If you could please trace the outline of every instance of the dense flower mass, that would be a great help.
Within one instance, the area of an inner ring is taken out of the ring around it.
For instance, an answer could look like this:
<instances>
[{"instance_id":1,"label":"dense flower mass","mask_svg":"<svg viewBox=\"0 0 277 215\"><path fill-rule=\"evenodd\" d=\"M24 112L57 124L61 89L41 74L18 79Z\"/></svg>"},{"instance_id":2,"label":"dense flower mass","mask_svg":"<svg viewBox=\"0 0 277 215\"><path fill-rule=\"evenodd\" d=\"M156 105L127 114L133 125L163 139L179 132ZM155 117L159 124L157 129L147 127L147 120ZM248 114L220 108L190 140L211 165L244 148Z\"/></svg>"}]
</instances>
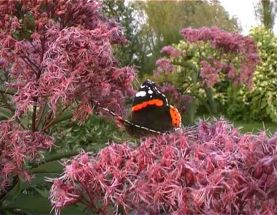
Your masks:
<instances>
[{"instance_id":1,"label":"dense flower mass","mask_svg":"<svg viewBox=\"0 0 277 215\"><path fill-rule=\"evenodd\" d=\"M1 173L0 180L0 193L9 185L11 181L13 176L19 176L25 179L25 180L29 180L31 176L25 168L24 165L27 161L31 162L41 158L40 151L49 149L53 146L54 142L52 138L39 132L33 132L29 130L22 130L18 125L13 122L9 121L2 121L0 124L0 169Z\"/></svg>"},{"instance_id":2,"label":"dense flower mass","mask_svg":"<svg viewBox=\"0 0 277 215\"><path fill-rule=\"evenodd\" d=\"M161 58L156 61L156 65L157 69L156 69L155 73L158 74L162 72L165 73L169 73L173 71L174 67L170 61L168 59L164 58Z\"/></svg>"},{"instance_id":3,"label":"dense flower mass","mask_svg":"<svg viewBox=\"0 0 277 215\"><path fill-rule=\"evenodd\" d=\"M74 100L89 104L92 99L98 100L118 113L122 113L123 98L132 92L131 84L134 74L132 68L119 68L115 59L112 54L112 44L120 44L126 42L120 30L116 24L101 15L101 4L96 1L83 0L77 1L60 1L56 0L50 1L45 0L41 1L1 1L0 6L0 45L0 56L2 68L8 71L11 80L7 85L15 91L14 100L17 106L17 115L25 113L31 105L40 105L48 101L51 109L55 112L59 102L65 105L70 105Z\"/></svg>"},{"instance_id":4,"label":"dense flower mass","mask_svg":"<svg viewBox=\"0 0 277 215\"><path fill-rule=\"evenodd\" d=\"M6 189L17 176L21 176L26 179L31 178L27 171L29 162L35 162L41 150L48 150L53 144L53 139L45 134L55 123L59 122L58 118L63 116L65 110L73 111L73 119L84 121L93 111L96 101L122 115L125 97L133 93L132 82L134 75L133 69L128 67L120 68L113 56L112 49L112 44L121 44L126 42L119 28L115 22L104 17L101 12L101 4L95 0L80 0L76 1L68 0L42 0L38 1L20 0L2 0L0 4L0 70L1 84L8 89L1 96L6 99L11 112L15 111L15 115L8 121L0 123L0 170L2 174L0 178L0 189ZM1 77L5 77L4 82Z\"/></svg>"},{"instance_id":5,"label":"dense flower mass","mask_svg":"<svg viewBox=\"0 0 277 215\"><path fill-rule=\"evenodd\" d=\"M276 204L277 198L276 187L277 183L276 168L276 148L277 144L276 137L269 138L263 133L258 135L248 134L240 134L239 131L223 120L213 122L200 122L196 127L188 128L169 134L149 137L142 139L140 145L136 147L125 144L113 144L103 149L95 156L90 155L86 153L82 153L66 163L63 175L55 179L51 189L51 201L58 214L63 207L81 201L94 211L100 214L109 214L123 211L127 214L248 214L276 214L277 210Z\"/></svg>"},{"instance_id":6,"label":"dense flower mass","mask_svg":"<svg viewBox=\"0 0 277 215\"><path fill-rule=\"evenodd\" d=\"M236 84L245 84L251 87L252 83L253 73L254 73L256 66L259 62L259 58L257 48L254 41L251 37L247 36L243 36L237 33L227 32L215 27L211 28L203 27L198 29L186 28L181 31L181 33L185 39L189 42L194 43L201 42L206 42L210 43L213 48L219 51L222 55L231 53L240 58L239 70L234 72L234 67L232 67L232 71L233 75L231 79ZM228 68L229 64L228 62L225 67ZM202 66L203 70L206 70L205 66ZM229 71L226 72L229 73Z\"/></svg>"},{"instance_id":7,"label":"dense flower mass","mask_svg":"<svg viewBox=\"0 0 277 215\"><path fill-rule=\"evenodd\" d=\"M162 53L171 57L177 57L181 55L182 53L181 51L171 46L166 46L161 49L161 53Z\"/></svg>"},{"instance_id":8,"label":"dense flower mass","mask_svg":"<svg viewBox=\"0 0 277 215\"><path fill-rule=\"evenodd\" d=\"M223 67L224 66L220 66L219 68L214 64L211 65L210 63L204 60L200 61L201 67L200 75L203 80L203 82L207 85L205 86L211 87L215 85L215 84L219 82L219 73ZM220 65L220 62L219 63Z\"/></svg>"}]
</instances>

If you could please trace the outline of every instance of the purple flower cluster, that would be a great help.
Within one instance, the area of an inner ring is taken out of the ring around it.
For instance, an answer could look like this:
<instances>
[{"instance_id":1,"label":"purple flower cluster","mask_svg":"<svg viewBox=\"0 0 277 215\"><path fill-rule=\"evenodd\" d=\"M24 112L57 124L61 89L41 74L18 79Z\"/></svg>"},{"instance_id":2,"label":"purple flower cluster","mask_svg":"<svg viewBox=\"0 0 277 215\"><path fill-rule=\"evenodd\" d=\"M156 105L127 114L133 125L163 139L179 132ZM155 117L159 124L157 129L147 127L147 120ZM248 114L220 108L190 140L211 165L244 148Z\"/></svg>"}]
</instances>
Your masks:
<instances>
[{"instance_id":1,"label":"purple flower cluster","mask_svg":"<svg viewBox=\"0 0 277 215\"><path fill-rule=\"evenodd\" d=\"M160 72L167 73L171 73L174 69L174 67L170 61L171 60L169 60L165 58L161 58L156 61L156 66L157 68L155 72L157 74L162 73Z\"/></svg>"},{"instance_id":2,"label":"purple flower cluster","mask_svg":"<svg viewBox=\"0 0 277 215\"><path fill-rule=\"evenodd\" d=\"M127 144L113 144L102 149L95 157L86 153L82 153L66 163L63 175L53 180L53 184L50 193L50 198L57 214L65 207L72 204L81 202L97 214L110 214L115 213L119 210L124 210L126 214L132 213L141 214L276 214L277 208L276 182L277 178L276 173L277 157L276 150L277 142L276 137L269 138L263 133L258 135L248 134L240 134L239 131L223 120L212 122L200 122L198 126L177 131L173 133L142 139L138 147L133 147Z\"/></svg>"},{"instance_id":3,"label":"purple flower cluster","mask_svg":"<svg viewBox=\"0 0 277 215\"><path fill-rule=\"evenodd\" d=\"M20 176L26 180L30 180L31 176L28 172L24 166L26 161L34 161L42 157L41 156L40 151L45 150L49 150L53 146L54 142L52 138L39 132L33 132L29 130L22 130L19 126L14 123L10 121L2 121L0 124L0 169L1 173L0 180L0 190L4 190L10 183L13 176Z\"/></svg>"},{"instance_id":4,"label":"purple flower cluster","mask_svg":"<svg viewBox=\"0 0 277 215\"><path fill-rule=\"evenodd\" d=\"M204 60L203 59L200 63L201 67L200 75L203 81L208 87L212 87L221 80L219 78L219 74L225 67L226 66L219 61L213 60L210 64L208 61Z\"/></svg>"},{"instance_id":5,"label":"purple flower cluster","mask_svg":"<svg viewBox=\"0 0 277 215\"><path fill-rule=\"evenodd\" d=\"M101 6L98 1L91 1L87 0L73 1L68 0L62 1L51 1L44 0L40 1L21 1L22 5L22 12L31 16L35 25L35 29L31 33L30 38L22 36L21 38L14 37L15 31L20 35L21 29L26 27L26 22L18 16L16 9L16 1L2 1L0 4L0 28L2 29L0 33L0 57L1 61L6 62L5 69L9 72L11 79L8 86L16 91L16 93L13 99L17 107L17 115L25 113L31 105L38 105L49 102L51 108L55 113L59 104L70 105L74 101L79 101L88 103L93 99L97 100L103 104L118 113L122 113L124 97L132 93L132 87L131 83L134 76L134 72L132 68L119 68L116 61L112 53L112 44L119 44L125 41L118 26L113 22L107 19L100 14ZM43 8L48 8L50 11L44 11Z\"/></svg>"},{"instance_id":6,"label":"purple flower cluster","mask_svg":"<svg viewBox=\"0 0 277 215\"><path fill-rule=\"evenodd\" d=\"M161 53L174 58L177 57L179 57L182 53L181 51L171 46L166 46L161 49Z\"/></svg>"},{"instance_id":7,"label":"purple flower cluster","mask_svg":"<svg viewBox=\"0 0 277 215\"><path fill-rule=\"evenodd\" d=\"M217 50L222 54L226 53L230 53L234 54L240 58L240 64L238 72L233 65L230 71L226 71L231 73L233 75L228 75L228 77L232 77L232 81L236 84L245 84L250 87L252 84L253 73L254 73L256 66L259 62L259 58L257 48L254 41L251 37L247 36L243 36L237 33L233 33L225 31L215 27L211 28L204 27L198 29L186 28L181 31L181 33L188 42L195 43L202 41L205 42L209 42L213 48ZM212 72L210 68L204 68L204 70ZM211 75L212 79L213 79L215 79L215 75ZM215 81L211 80L211 84ZM204 64L208 67L210 65Z\"/></svg>"},{"instance_id":8,"label":"purple flower cluster","mask_svg":"<svg viewBox=\"0 0 277 215\"><path fill-rule=\"evenodd\" d=\"M44 134L58 121L57 119L63 115L65 110L72 110L74 119L83 121L94 111L92 101L97 101L120 115L123 111L125 97L133 93L132 82L134 75L133 69L128 67L120 68L112 53L112 44L120 44L126 41L118 26L112 21L101 15L101 4L96 0L80 0L76 1L66 0L42 0L38 1L18 0L11 1L5 0L0 2L0 65L1 71L8 75L6 83L10 94L6 99L12 99L16 106L15 115L7 122L0 122L0 170L3 174L0 178L0 188L4 188L17 176L31 177L27 174L25 163L29 161L35 162L41 150L47 150L54 144L51 137Z\"/></svg>"}]
</instances>

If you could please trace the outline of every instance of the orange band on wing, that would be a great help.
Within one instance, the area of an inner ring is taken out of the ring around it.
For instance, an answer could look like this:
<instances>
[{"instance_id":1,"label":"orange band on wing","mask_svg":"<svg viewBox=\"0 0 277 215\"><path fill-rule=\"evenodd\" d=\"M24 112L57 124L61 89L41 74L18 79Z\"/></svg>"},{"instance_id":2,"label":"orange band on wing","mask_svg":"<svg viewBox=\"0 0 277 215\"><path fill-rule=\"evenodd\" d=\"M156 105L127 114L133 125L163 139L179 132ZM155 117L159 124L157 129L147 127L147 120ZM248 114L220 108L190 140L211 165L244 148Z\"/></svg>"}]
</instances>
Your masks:
<instances>
[{"instance_id":1,"label":"orange band on wing","mask_svg":"<svg viewBox=\"0 0 277 215\"><path fill-rule=\"evenodd\" d=\"M181 116L178 110L176 110L178 109L172 106L170 106L170 114L172 121L173 128L174 127L181 127Z\"/></svg>"},{"instance_id":2,"label":"orange band on wing","mask_svg":"<svg viewBox=\"0 0 277 215\"><path fill-rule=\"evenodd\" d=\"M149 100L136 105L132 107L132 111L137 111L146 107L150 105L161 106L163 106L163 101L159 99L151 99L153 100Z\"/></svg>"}]
</instances>

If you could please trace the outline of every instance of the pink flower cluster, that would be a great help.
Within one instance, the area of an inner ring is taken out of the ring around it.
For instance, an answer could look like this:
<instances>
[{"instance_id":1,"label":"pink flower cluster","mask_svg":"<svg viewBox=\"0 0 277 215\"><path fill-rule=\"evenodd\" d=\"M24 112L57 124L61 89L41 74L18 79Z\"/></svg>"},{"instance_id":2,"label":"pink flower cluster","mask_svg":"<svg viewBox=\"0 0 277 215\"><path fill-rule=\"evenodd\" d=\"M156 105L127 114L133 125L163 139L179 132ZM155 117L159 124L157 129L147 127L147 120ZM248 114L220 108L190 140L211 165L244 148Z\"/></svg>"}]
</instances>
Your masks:
<instances>
[{"instance_id":1,"label":"pink flower cluster","mask_svg":"<svg viewBox=\"0 0 277 215\"><path fill-rule=\"evenodd\" d=\"M161 58L156 61L156 65L157 69L156 69L155 73L158 74L161 72L167 73L171 73L173 71L174 67L170 61L171 60L169 60L165 58Z\"/></svg>"},{"instance_id":2,"label":"pink flower cluster","mask_svg":"<svg viewBox=\"0 0 277 215\"><path fill-rule=\"evenodd\" d=\"M203 27L198 29L186 28L180 31L181 33L186 40L190 42L195 43L200 41L209 42L213 48L221 52L222 54L227 53L232 53L239 56L241 60L240 65L240 70L238 72L234 72L235 67L232 67L232 74L237 74L231 79L237 84L245 84L250 87L252 83L253 74L255 70L256 66L259 62L259 58L257 48L254 41L251 37L247 36L243 36L237 33L227 32L215 27L211 28Z\"/></svg>"},{"instance_id":3,"label":"pink flower cluster","mask_svg":"<svg viewBox=\"0 0 277 215\"><path fill-rule=\"evenodd\" d=\"M101 15L101 4L96 0L41 0L37 1L21 0L2 0L0 4L0 71L7 75L6 85L10 94L15 105L15 116L8 121L0 122L0 169L2 173L0 177L0 188L6 188L16 176L21 176L27 179L31 178L26 169L27 162L36 162L41 150L48 150L53 144L53 140L42 132L48 131L61 115L63 110L71 110L74 114L73 119L84 121L93 111L93 101L96 101L118 113L123 113L124 98L132 93L132 81L134 77L134 70L128 67L120 68L112 52L112 44L120 44L126 41L121 32L120 28L112 21ZM12 119L17 119L19 123L15 123Z\"/></svg>"},{"instance_id":4,"label":"pink flower cluster","mask_svg":"<svg viewBox=\"0 0 277 215\"><path fill-rule=\"evenodd\" d=\"M97 155L93 156L86 153L82 153L66 163L63 175L59 178L54 179L50 194L50 198L57 214L65 207L74 203L81 202L97 214L109 214L120 212L139 214L277 214L276 175L277 155L276 151L277 141L276 137L269 138L263 133L258 135L248 134L240 134L239 131L223 120L213 122L200 122L197 127L188 128L168 134L149 137L142 139L139 146L135 147L127 144L113 144L101 150Z\"/></svg>"},{"instance_id":5,"label":"pink flower cluster","mask_svg":"<svg viewBox=\"0 0 277 215\"><path fill-rule=\"evenodd\" d=\"M20 176L26 180L30 180L31 176L28 172L25 167L25 162L29 161L30 162L38 160L41 156L40 151L50 149L54 143L52 138L39 132L33 132L29 130L23 130L17 125L13 122L9 121L2 121L0 124L0 169L1 173L0 180L0 189L3 190L11 183L13 176Z\"/></svg>"},{"instance_id":6,"label":"pink flower cluster","mask_svg":"<svg viewBox=\"0 0 277 215\"><path fill-rule=\"evenodd\" d=\"M225 65L220 62L221 61L213 60L212 63L207 62L209 61L204 60L203 59L200 63L201 67L200 75L203 81L208 87L212 87L217 83L219 82L219 73L224 69Z\"/></svg>"},{"instance_id":7,"label":"pink flower cluster","mask_svg":"<svg viewBox=\"0 0 277 215\"><path fill-rule=\"evenodd\" d=\"M124 98L132 93L132 87L131 83L134 77L134 72L132 68L119 68L112 52L111 44L120 44L126 41L117 25L101 15L101 4L97 1L84 0L76 1L67 0L63 1L53 0L54 1L44 0L40 1L1 1L0 6L0 45L0 60L9 74L11 79L8 86L16 92L13 99L16 104L18 117L33 105L39 106L47 102L55 113L58 105L62 104L66 106L71 105L75 100L89 105L91 100L96 100L118 113L122 113ZM27 29L31 37L23 34ZM28 16L20 17L20 14L28 14ZM28 21L34 25L30 28Z\"/></svg>"},{"instance_id":8,"label":"pink flower cluster","mask_svg":"<svg viewBox=\"0 0 277 215\"><path fill-rule=\"evenodd\" d=\"M181 51L173 47L168 45L169 46L166 46L161 49L161 53L167 55L171 57L179 57L182 53Z\"/></svg>"}]
</instances>

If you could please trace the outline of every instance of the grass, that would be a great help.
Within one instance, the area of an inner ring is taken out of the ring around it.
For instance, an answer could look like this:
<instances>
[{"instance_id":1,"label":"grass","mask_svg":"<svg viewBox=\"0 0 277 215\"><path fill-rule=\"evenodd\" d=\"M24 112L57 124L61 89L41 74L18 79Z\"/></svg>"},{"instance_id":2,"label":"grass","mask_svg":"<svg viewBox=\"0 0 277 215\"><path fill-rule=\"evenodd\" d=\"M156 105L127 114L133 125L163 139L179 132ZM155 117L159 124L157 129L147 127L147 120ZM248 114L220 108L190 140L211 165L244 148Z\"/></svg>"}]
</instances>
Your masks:
<instances>
[{"instance_id":1,"label":"grass","mask_svg":"<svg viewBox=\"0 0 277 215\"><path fill-rule=\"evenodd\" d=\"M257 133L261 131L267 131L265 132L269 135L273 135L272 134L277 131L277 123L267 122L254 122L234 121L233 123L235 127L241 128L240 129L243 133L249 132Z\"/></svg>"},{"instance_id":2,"label":"grass","mask_svg":"<svg viewBox=\"0 0 277 215\"><path fill-rule=\"evenodd\" d=\"M277 132L277 122L273 122L255 121L236 120L233 120L225 116L219 115L212 116L210 115L201 115L196 118L199 120L203 120L216 119L214 118L218 119L222 117L234 125L234 127L239 128L242 133L252 132L253 133L258 133L262 131L267 131L265 132L269 135L275 134L273 133Z\"/></svg>"}]
</instances>

